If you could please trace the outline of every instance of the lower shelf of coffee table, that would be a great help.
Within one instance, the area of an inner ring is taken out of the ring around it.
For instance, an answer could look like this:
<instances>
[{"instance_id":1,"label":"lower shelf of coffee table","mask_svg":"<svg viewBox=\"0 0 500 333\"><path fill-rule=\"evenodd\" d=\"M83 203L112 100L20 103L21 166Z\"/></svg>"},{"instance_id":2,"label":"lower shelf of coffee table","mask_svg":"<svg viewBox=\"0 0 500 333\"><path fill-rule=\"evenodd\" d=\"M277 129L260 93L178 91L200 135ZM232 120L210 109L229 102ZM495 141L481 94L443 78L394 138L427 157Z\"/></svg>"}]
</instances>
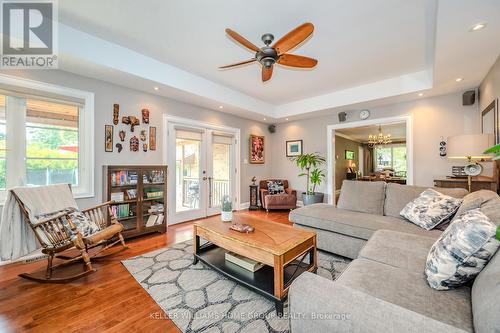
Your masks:
<instances>
[{"instance_id":1,"label":"lower shelf of coffee table","mask_svg":"<svg viewBox=\"0 0 500 333\"><path fill-rule=\"evenodd\" d=\"M200 247L199 253L195 256L202 262L234 281L245 286L250 289L266 297L275 301L283 301L286 296L281 299L274 296L274 268L266 265L254 273L226 260L225 255L228 251L213 244L209 243ZM290 285L292 277L297 277L302 273L308 269L309 265L306 263L300 263L297 259L285 267L284 272L284 281L288 281ZM296 265L299 265L298 270Z\"/></svg>"}]
</instances>

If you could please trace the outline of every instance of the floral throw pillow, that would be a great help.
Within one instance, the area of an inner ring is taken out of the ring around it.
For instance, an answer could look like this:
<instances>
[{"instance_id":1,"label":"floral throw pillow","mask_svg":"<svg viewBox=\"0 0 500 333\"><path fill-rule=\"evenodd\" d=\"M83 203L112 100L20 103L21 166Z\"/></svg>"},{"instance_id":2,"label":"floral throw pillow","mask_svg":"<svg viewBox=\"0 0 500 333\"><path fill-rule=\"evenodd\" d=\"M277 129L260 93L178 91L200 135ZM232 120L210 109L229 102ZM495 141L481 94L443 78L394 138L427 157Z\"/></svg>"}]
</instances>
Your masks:
<instances>
[{"instance_id":1,"label":"floral throw pillow","mask_svg":"<svg viewBox=\"0 0 500 333\"><path fill-rule=\"evenodd\" d=\"M496 227L480 209L474 209L465 213L458 218L446 229L438 240L433 245L428 255L425 269L425 273L428 282L431 287L437 290L446 290L463 285L476 277L487 264L490 259L496 252L500 246L500 242L496 237Z\"/></svg>"},{"instance_id":2,"label":"floral throw pillow","mask_svg":"<svg viewBox=\"0 0 500 333\"><path fill-rule=\"evenodd\" d=\"M282 181L278 180L272 180L274 181L269 181L267 182L268 190L269 194L273 195L276 194L280 194L285 192L284 185Z\"/></svg>"},{"instance_id":3,"label":"floral throw pillow","mask_svg":"<svg viewBox=\"0 0 500 333\"><path fill-rule=\"evenodd\" d=\"M89 236L99 231L100 229L95 222L94 222L87 217L80 211L74 208L70 207L59 211L43 214L36 216L39 221L46 221L52 219L61 214L67 214L67 215L61 218L62 225L73 237L74 234L68 221L66 216L70 217L77 230L80 231L81 235L85 237Z\"/></svg>"},{"instance_id":4,"label":"floral throw pillow","mask_svg":"<svg viewBox=\"0 0 500 333\"><path fill-rule=\"evenodd\" d=\"M423 192L415 199L407 204L399 214L413 223L427 230L431 230L439 224L451 217L457 210L462 203L462 199L453 198L453 197L442 194L432 189L428 189Z\"/></svg>"}]
</instances>

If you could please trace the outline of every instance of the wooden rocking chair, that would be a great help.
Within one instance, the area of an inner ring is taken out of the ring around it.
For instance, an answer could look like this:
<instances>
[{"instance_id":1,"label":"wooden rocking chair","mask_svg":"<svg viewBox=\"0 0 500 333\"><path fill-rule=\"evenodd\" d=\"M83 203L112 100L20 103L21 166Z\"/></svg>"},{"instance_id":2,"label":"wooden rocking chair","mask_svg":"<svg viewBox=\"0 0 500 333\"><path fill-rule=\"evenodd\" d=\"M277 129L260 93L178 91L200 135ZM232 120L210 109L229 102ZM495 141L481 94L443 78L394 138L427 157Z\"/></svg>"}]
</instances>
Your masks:
<instances>
[{"instance_id":1,"label":"wooden rocking chair","mask_svg":"<svg viewBox=\"0 0 500 333\"><path fill-rule=\"evenodd\" d=\"M42 253L48 255L47 269L44 277L38 277L29 273L20 274L19 276L33 281L49 283L66 283L83 277L96 271L92 266L91 259L98 259L112 255L122 251L127 248L121 233L124 229L122 224L118 222L111 211L110 205L112 201L107 202L91 208L83 210L82 213L99 227L99 231L84 238L76 228L70 216L71 212L58 214L49 219L38 222L30 221L29 214L24 204L18 196L11 190L12 194L18 203L25 218L25 221L30 225L42 247ZM84 265L83 272L63 277L54 277L53 273L56 268L76 262L83 259ZM118 243L121 243L122 248L109 254L101 255L100 254ZM75 249L80 253L72 257L57 254L70 249ZM89 250L97 247L101 247L91 256L89 254ZM65 261L58 264L53 264L54 257ZM63 221L67 221L71 229L71 231L64 225ZM110 217L111 222L108 226L108 217Z\"/></svg>"}]
</instances>

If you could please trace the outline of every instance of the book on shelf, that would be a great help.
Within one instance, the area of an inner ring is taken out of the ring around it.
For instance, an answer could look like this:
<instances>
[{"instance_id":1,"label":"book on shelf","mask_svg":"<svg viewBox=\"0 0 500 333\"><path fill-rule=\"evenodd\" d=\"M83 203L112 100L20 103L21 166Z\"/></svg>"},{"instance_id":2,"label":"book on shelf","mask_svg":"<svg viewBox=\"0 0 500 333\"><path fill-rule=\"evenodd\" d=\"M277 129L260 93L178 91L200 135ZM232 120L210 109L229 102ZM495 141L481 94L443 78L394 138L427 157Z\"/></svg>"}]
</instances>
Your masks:
<instances>
[{"instance_id":1,"label":"book on shelf","mask_svg":"<svg viewBox=\"0 0 500 333\"><path fill-rule=\"evenodd\" d=\"M148 213L153 214L163 213L164 211L164 205L161 203L155 203L150 206L150 209L148 209Z\"/></svg>"},{"instance_id":2,"label":"book on shelf","mask_svg":"<svg viewBox=\"0 0 500 333\"><path fill-rule=\"evenodd\" d=\"M137 196L137 190L135 189L127 189L126 191L128 199L135 199Z\"/></svg>"},{"instance_id":3,"label":"book on shelf","mask_svg":"<svg viewBox=\"0 0 500 333\"><path fill-rule=\"evenodd\" d=\"M134 185L138 183L138 173L135 171L128 171L123 170L119 171L116 171L111 173L111 185L113 186Z\"/></svg>"},{"instance_id":4,"label":"book on shelf","mask_svg":"<svg viewBox=\"0 0 500 333\"><path fill-rule=\"evenodd\" d=\"M164 220L164 216L163 214L159 214L158 216L157 214L157 218L155 222L155 225L160 225L162 224Z\"/></svg>"},{"instance_id":5,"label":"book on shelf","mask_svg":"<svg viewBox=\"0 0 500 333\"><path fill-rule=\"evenodd\" d=\"M124 193L122 192L112 192L111 195L111 201L115 201L117 202L124 201Z\"/></svg>"},{"instance_id":6,"label":"book on shelf","mask_svg":"<svg viewBox=\"0 0 500 333\"><path fill-rule=\"evenodd\" d=\"M146 198L150 199L155 198L159 198L163 197L163 191L147 191L146 194Z\"/></svg>"},{"instance_id":7,"label":"book on shelf","mask_svg":"<svg viewBox=\"0 0 500 333\"><path fill-rule=\"evenodd\" d=\"M157 219L157 215L150 215L148 218L148 219L145 226L148 227L150 227L156 224Z\"/></svg>"},{"instance_id":8,"label":"book on shelf","mask_svg":"<svg viewBox=\"0 0 500 333\"><path fill-rule=\"evenodd\" d=\"M228 261L241 267L249 271L254 272L255 272L265 266L263 265L265 264L260 263L249 258L247 258L241 255L231 252L227 252L226 251L225 256L226 261Z\"/></svg>"},{"instance_id":9,"label":"book on shelf","mask_svg":"<svg viewBox=\"0 0 500 333\"><path fill-rule=\"evenodd\" d=\"M119 205L115 205L111 207L113 215L117 218L122 218L129 217L130 215L130 213L129 204L123 204Z\"/></svg>"}]
</instances>

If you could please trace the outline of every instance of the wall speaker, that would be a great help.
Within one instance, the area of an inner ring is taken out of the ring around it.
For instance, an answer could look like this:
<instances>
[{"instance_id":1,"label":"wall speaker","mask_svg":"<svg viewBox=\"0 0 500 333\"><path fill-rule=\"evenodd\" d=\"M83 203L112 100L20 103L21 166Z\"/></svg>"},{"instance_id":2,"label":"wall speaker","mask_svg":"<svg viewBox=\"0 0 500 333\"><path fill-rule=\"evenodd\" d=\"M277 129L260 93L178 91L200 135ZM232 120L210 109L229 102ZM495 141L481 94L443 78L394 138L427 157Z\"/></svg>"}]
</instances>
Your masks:
<instances>
[{"instance_id":1,"label":"wall speaker","mask_svg":"<svg viewBox=\"0 0 500 333\"><path fill-rule=\"evenodd\" d=\"M347 113L345 112L339 112L338 114L338 118L340 123L345 122L347 118Z\"/></svg>"},{"instance_id":2,"label":"wall speaker","mask_svg":"<svg viewBox=\"0 0 500 333\"><path fill-rule=\"evenodd\" d=\"M270 133L275 133L276 131L276 125L272 124L268 126L268 129Z\"/></svg>"},{"instance_id":3,"label":"wall speaker","mask_svg":"<svg viewBox=\"0 0 500 333\"><path fill-rule=\"evenodd\" d=\"M467 92L463 93L463 105L465 106L469 105L473 105L475 102L475 91L473 90L469 90L471 91L465 91Z\"/></svg>"}]
</instances>

